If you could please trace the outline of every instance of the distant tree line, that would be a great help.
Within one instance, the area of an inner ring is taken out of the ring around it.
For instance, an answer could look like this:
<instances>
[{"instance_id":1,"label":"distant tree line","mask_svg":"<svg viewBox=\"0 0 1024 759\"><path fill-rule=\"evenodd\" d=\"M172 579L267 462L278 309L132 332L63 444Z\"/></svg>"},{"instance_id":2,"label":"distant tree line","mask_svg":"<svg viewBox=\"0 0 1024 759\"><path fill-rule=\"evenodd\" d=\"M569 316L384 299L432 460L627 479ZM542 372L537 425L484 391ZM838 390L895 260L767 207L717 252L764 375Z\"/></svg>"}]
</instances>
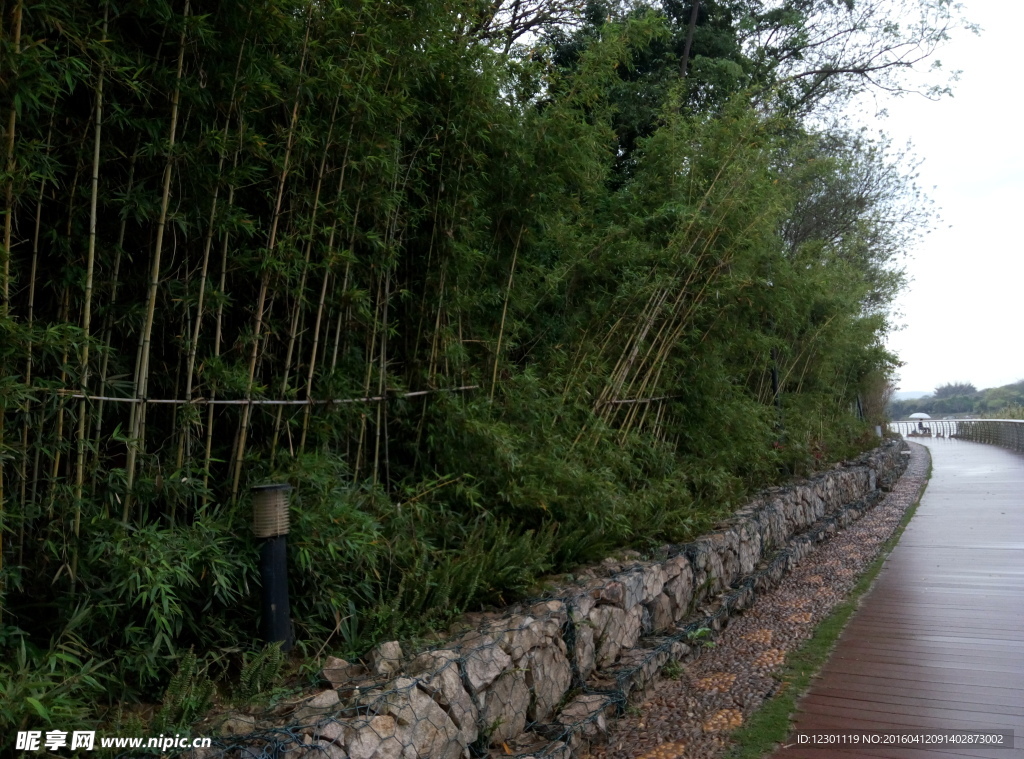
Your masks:
<instances>
[{"instance_id":1,"label":"distant tree line","mask_svg":"<svg viewBox=\"0 0 1024 759\"><path fill-rule=\"evenodd\" d=\"M932 395L919 398L891 402L888 408L888 415L893 420L904 419L915 413L925 413L937 417L954 414L967 414L981 416L998 417L1004 412L1011 418L1018 408L1024 405L1024 380L995 388L991 388L978 391L973 384L960 382L946 384L936 388Z\"/></svg>"}]
</instances>

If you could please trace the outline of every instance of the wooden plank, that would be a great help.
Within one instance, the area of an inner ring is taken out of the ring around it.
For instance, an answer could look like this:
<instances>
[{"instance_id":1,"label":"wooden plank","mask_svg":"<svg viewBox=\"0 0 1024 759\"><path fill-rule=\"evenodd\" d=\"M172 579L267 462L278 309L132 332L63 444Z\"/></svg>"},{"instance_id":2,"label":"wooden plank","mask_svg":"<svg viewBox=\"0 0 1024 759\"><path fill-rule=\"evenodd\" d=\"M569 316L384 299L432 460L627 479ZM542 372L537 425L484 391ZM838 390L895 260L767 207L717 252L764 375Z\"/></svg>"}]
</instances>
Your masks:
<instances>
[{"instance_id":1,"label":"wooden plank","mask_svg":"<svg viewBox=\"0 0 1024 759\"><path fill-rule=\"evenodd\" d=\"M851 652L863 651L868 652L877 651L881 653L888 652L896 654L909 654L934 652L957 656L967 659L987 659L995 648L990 644L983 648L974 644L972 639L961 640L955 643L931 641L911 635L902 637L890 636L883 640L849 639L846 644L846 649ZM1008 641L998 648L999 655L1011 666L1024 665L1024 651L1017 641Z\"/></svg>"},{"instance_id":2,"label":"wooden plank","mask_svg":"<svg viewBox=\"0 0 1024 759\"><path fill-rule=\"evenodd\" d=\"M862 678L859 682L849 683L839 680L816 683L814 693L824 692L839 697L845 694L852 708L862 701L877 700L883 702L897 700L925 705L942 703L946 709L952 704L963 704L965 711L977 711L1020 716L1021 707L1015 689L986 689L968 686L938 687L931 685L893 683L882 678Z\"/></svg>"},{"instance_id":3,"label":"wooden plank","mask_svg":"<svg viewBox=\"0 0 1024 759\"><path fill-rule=\"evenodd\" d=\"M872 729L1015 730L1015 748L1008 749L949 746L914 749L828 750L792 747L775 751L774 757L825 759L960 757L1024 758L1024 455L991 446L937 438L926 441L933 458L933 475L918 511L839 640L833 655L798 707L794 728L801 731Z\"/></svg>"},{"instance_id":4,"label":"wooden plank","mask_svg":"<svg viewBox=\"0 0 1024 759\"><path fill-rule=\"evenodd\" d=\"M1019 716L999 714L993 711L982 712L960 708L955 702L947 702L948 706L939 706L936 701L909 698L903 699L901 703L884 702L877 700L853 700L846 694L831 696L814 693L801 701L801 709L805 711L842 717L847 713L859 714L867 718L873 715L884 720L889 715L899 715L904 718L917 717L936 721L927 727L943 728L947 725L956 725L955 729L974 730L1014 730L1022 724Z\"/></svg>"},{"instance_id":5,"label":"wooden plank","mask_svg":"<svg viewBox=\"0 0 1024 759\"><path fill-rule=\"evenodd\" d=\"M854 684L849 684L844 688L832 688L820 686L815 688L814 696L825 698L845 698L850 701L862 700L884 706L917 705L923 704L940 708L949 708L953 705L968 712L990 713L1017 717L1017 724L1013 727L1024 724L1024 705L1001 704L990 701L978 702L971 699L970 695L962 691L906 694L901 690L894 690L875 682L872 687L859 688Z\"/></svg>"}]
</instances>

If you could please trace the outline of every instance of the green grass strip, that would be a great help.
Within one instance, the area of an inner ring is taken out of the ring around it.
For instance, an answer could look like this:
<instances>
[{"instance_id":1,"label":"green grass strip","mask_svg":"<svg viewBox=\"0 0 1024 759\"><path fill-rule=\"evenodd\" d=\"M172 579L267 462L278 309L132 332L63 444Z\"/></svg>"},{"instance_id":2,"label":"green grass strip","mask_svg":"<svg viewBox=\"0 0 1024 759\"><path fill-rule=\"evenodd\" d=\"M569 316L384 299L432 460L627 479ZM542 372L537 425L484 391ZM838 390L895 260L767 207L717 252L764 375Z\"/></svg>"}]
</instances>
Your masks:
<instances>
[{"instance_id":1,"label":"green grass strip","mask_svg":"<svg viewBox=\"0 0 1024 759\"><path fill-rule=\"evenodd\" d=\"M820 623L810 639L788 657L784 670L777 676L781 684L775 696L765 702L731 737L735 744L727 755L728 759L757 759L775 750L776 746L784 742L792 729L791 717L796 710L796 704L807 690L811 681L828 659L839 636L858 605L860 599L869 588L880 571L884 562L895 546L920 503L932 473L931 464L929 460L925 483L913 504L907 509L898 526L857 582L847 599L837 606L829 616Z\"/></svg>"}]
</instances>

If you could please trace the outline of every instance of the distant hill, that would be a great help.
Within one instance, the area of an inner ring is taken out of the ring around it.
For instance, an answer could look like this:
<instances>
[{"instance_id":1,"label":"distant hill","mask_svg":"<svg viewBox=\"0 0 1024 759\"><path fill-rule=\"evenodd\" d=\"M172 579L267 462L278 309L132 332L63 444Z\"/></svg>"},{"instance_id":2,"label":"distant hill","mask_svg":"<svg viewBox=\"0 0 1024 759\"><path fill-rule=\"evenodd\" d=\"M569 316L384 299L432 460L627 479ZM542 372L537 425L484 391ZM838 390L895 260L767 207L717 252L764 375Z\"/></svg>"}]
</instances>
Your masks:
<instances>
[{"instance_id":1,"label":"distant hill","mask_svg":"<svg viewBox=\"0 0 1024 759\"><path fill-rule=\"evenodd\" d=\"M990 388L978 391L969 382L943 386L936 389L943 392L919 395L910 391L898 391L889 406L888 412L890 419L905 419L912 413L923 412L935 416L951 414L971 414L997 416L1002 409L1014 409L1024 406L1024 380L997 388Z\"/></svg>"},{"instance_id":2,"label":"distant hill","mask_svg":"<svg viewBox=\"0 0 1024 759\"><path fill-rule=\"evenodd\" d=\"M926 396L931 395L931 391L900 390L893 393L893 400L898 401L921 398Z\"/></svg>"}]
</instances>

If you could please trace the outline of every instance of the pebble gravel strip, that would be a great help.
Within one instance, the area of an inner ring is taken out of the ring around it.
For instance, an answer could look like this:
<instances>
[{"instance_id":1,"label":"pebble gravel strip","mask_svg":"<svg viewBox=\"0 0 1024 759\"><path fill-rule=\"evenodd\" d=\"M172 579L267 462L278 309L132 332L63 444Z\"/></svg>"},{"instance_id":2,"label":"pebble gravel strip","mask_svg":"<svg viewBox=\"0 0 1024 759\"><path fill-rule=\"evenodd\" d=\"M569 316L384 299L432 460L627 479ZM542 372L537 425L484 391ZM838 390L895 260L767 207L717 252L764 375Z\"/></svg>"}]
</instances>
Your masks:
<instances>
[{"instance_id":1,"label":"pebble gravel strip","mask_svg":"<svg viewBox=\"0 0 1024 759\"><path fill-rule=\"evenodd\" d=\"M812 551L777 588L759 595L752 607L734 619L697 660L683 667L678 680L662 679L649 692L648 699L612 725L603 744L590 746L589 759L709 759L721 757L730 744L729 733L737 728L783 685L772 675L782 668L787 654L800 646L833 609L847 598L859 578L900 523L906 509L916 501L925 482L929 460L927 449L912 442L909 466L892 491L858 521Z\"/></svg>"}]
</instances>

